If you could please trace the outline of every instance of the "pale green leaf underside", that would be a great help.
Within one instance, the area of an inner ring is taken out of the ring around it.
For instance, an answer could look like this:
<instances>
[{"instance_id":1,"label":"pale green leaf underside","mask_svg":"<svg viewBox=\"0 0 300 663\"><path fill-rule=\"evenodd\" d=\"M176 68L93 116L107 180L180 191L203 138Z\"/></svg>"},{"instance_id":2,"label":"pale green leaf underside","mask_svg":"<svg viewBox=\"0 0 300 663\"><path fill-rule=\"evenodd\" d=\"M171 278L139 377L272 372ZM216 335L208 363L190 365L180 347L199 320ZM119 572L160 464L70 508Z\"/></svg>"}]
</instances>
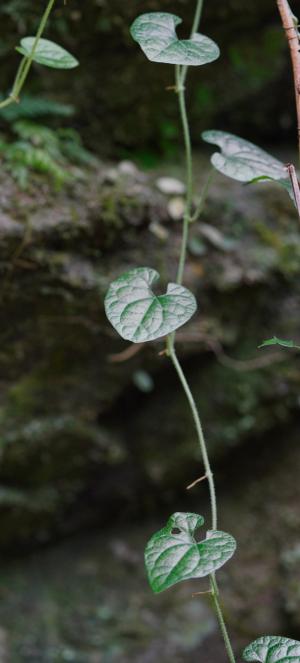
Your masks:
<instances>
[{"instance_id":1,"label":"pale green leaf underside","mask_svg":"<svg viewBox=\"0 0 300 663\"><path fill-rule=\"evenodd\" d=\"M176 34L176 28L182 21L179 17L170 13L158 12L153 12L139 16L134 22L131 27L131 34L134 40L138 42L143 51L149 60L155 62L177 65L203 65L213 61L219 57L220 53L218 46L209 38L200 34L195 34L192 38L184 40L179 40Z\"/></svg>"},{"instance_id":2,"label":"pale green leaf underside","mask_svg":"<svg viewBox=\"0 0 300 663\"><path fill-rule=\"evenodd\" d=\"M294 341L292 340L279 339L278 337L274 336L273 337L262 342L263 343L257 347L262 348L268 346L279 345L283 347L290 348L295 348L300 349L300 346L296 345Z\"/></svg>"},{"instance_id":3,"label":"pale green leaf underside","mask_svg":"<svg viewBox=\"0 0 300 663\"><path fill-rule=\"evenodd\" d=\"M107 317L113 326L123 338L136 343L148 341L165 336L174 331L188 321L195 312L197 307L196 300L192 293L182 286L172 283L168 285L167 294L156 296L150 287L159 279L159 274L151 268L138 268L125 273L111 284L105 299L105 309Z\"/></svg>"},{"instance_id":4,"label":"pale green leaf underside","mask_svg":"<svg viewBox=\"0 0 300 663\"><path fill-rule=\"evenodd\" d=\"M33 60L39 64L53 68L66 69L70 69L79 65L78 61L66 50L54 42L41 38L38 43L34 55ZM26 37L21 40L21 46L17 47L16 50L23 55L29 58L35 41L35 37Z\"/></svg>"},{"instance_id":5,"label":"pale green leaf underside","mask_svg":"<svg viewBox=\"0 0 300 663\"><path fill-rule=\"evenodd\" d=\"M236 542L232 536L221 531L213 530L206 531L206 539L200 542L195 541L195 531L205 523L203 517L193 513L185 513L177 512L171 516L165 527L152 536L146 547L145 554L145 562L151 587L154 592L158 593L181 581L206 576L214 572L226 563L234 553L236 548Z\"/></svg>"},{"instance_id":6,"label":"pale green leaf underside","mask_svg":"<svg viewBox=\"0 0 300 663\"><path fill-rule=\"evenodd\" d=\"M269 663L300 663L300 642L298 641L278 636L263 636L252 643L244 650L243 655L244 660L248 662Z\"/></svg>"},{"instance_id":7,"label":"pale green leaf underside","mask_svg":"<svg viewBox=\"0 0 300 663\"><path fill-rule=\"evenodd\" d=\"M288 190L289 194L294 202L293 190L284 164L264 151L260 148L250 142L229 133L215 130L202 132L202 137L206 142L217 145L221 148L221 152L214 153L211 158L211 162L216 169L223 174L236 180L242 182L251 182L255 180L274 180Z\"/></svg>"}]
</instances>

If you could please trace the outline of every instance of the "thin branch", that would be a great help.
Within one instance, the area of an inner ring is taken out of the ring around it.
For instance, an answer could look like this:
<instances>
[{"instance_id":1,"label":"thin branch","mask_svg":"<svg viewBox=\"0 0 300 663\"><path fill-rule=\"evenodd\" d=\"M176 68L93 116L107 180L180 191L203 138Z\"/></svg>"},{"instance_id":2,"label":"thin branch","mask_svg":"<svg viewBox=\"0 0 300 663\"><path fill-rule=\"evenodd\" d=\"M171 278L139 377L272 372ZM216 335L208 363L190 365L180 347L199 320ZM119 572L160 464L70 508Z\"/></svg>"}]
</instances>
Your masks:
<instances>
[{"instance_id":1,"label":"thin branch","mask_svg":"<svg viewBox=\"0 0 300 663\"><path fill-rule=\"evenodd\" d=\"M295 16L294 16L287 0L277 0L278 8L281 16L283 27L285 31L289 45L290 53L292 62L294 82L296 103L297 117L298 139L299 155L300 153L300 64L299 41L298 22Z\"/></svg>"},{"instance_id":2,"label":"thin branch","mask_svg":"<svg viewBox=\"0 0 300 663\"><path fill-rule=\"evenodd\" d=\"M195 486L201 482L203 482L206 478L207 480L207 475L205 474L188 485L186 488L188 490L192 489Z\"/></svg>"},{"instance_id":3,"label":"thin branch","mask_svg":"<svg viewBox=\"0 0 300 663\"><path fill-rule=\"evenodd\" d=\"M286 166L291 182L294 196L295 202L297 208L299 219L300 217L300 191L299 184L295 168L293 164L287 164L287 166Z\"/></svg>"},{"instance_id":4,"label":"thin branch","mask_svg":"<svg viewBox=\"0 0 300 663\"><path fill-rule=\"evenodd\" d=\"M108 355L108 361L112 363L122 363L131 359L144 348L144 344L142 343L135 344L133 343L124 350L118 353L116 353Z\"/></svg>"}]
</instances>

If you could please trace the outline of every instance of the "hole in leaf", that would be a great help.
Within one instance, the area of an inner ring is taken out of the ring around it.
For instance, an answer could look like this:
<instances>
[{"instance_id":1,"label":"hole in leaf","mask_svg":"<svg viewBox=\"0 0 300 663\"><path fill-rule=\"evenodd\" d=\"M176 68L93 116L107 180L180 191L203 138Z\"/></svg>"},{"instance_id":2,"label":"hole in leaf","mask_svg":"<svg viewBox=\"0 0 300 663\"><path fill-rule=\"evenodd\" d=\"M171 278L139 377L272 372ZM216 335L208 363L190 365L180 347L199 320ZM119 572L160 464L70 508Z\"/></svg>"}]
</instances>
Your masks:
<instances>
[{"instance_id":1,"label":"hole in leaf","mask_svg":"<svg viewBox=\"0 0 300 663\"><path fill-rule=\"evenodd\" d=\"M177 535L181 533L181 530L179 528L175 527L173 529L172 527L171 534L173 535Z\"/></svg>"}]
</instances>

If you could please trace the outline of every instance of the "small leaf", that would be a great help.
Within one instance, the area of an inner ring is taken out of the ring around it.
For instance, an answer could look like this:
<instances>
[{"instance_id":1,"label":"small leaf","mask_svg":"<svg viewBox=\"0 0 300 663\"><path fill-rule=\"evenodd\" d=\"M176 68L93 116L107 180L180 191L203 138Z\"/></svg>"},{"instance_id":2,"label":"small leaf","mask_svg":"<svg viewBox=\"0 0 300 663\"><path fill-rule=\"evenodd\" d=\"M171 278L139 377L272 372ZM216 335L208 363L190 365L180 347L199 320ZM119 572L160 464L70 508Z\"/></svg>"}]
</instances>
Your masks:
<instances>
[{"instance_id":1,"label":"small leaf","mask_svg":"<svg viewBox=\"0 0 300 663\"><path fill-rule=\"evenodd\" d=\"M268 346L279 345L283 347L300 349L300 346L296 345L294 341L292 340L288 340L280 339L275 336L273 336L273 337L262 342L262 344L258 346L258 348L262 348Z\"/></svg>"},{"instance_id":2,"label":"small leaf","mask_svg":"<svg viewBox=\"0 0 300 663\"><path fill-rule=\"evenodd\" d=\"M206 531L206 539L198 543L195 539L195 530L204 524L203 517L193 513L184 513L176 512L170 518L165 527L152 536L146 547L145 554L145 562L151 587L154 592L158 593L181 581L190 579L203 577L213 573L227 562L234 553L236 548L236 542L232 536L221 531L213 530Z\"/></svg>"},{"instance_id":3,"label":"small leaf","mask_svg":"<svg viewBox=\"0 0 300 663\"><path fill-rule=\"evenodd\" d=\"M38 42L36 49L34 53L33 60L38 63L52 68L65 69L70 69L78 66L78 62L69 52L54 42L41 38ZM16 50L23 55L29 58L35 41L35 37L26 37L21 40L21 46L17 47Z\"/></svg>"},{"instance_id":4,"label":"small leaf","mask_svg":"<svg viewBox=\"0 0 300 663\"><path fill-rule=\"evenodd\" d=\"M211 158L211 162L216 169L223 174L238 181L250 183L255 181L264 180L274 180L288 190L290 196L294 202L293 192L290 180L285 165L260 148L250 142L229 133L215 130L202 132L202 139L209 143L217 145L221 148L221 152L214 153Z\"/></svg>"},{"instance_id":5,"label":"small leaf","mask_svg":"<svg viewBox=\"0 0 300 663\"><path fill-rule=\"evenodd\" d=\"M298 641L278 636L263 636L255 641L245 648L243 655L244 660L248 662L269 663L300 663L300 642Z\"/></svg>"},{"instance_id":6,"label":"small leaf","mask_svg":"<svg viewBox=\"0 0 300 663\"><path fill-rule=\"evenodd\" d=\"M150 288L159 278L159 274L151 268L138 268L125 273L111 284L105 299L105 312L112 325L124 339L137 343L148 341L164 336L174 331L190 319L196 310L197 306L195 298L191 292L182 286L172 283L168 285L167 294L156 296Z\"/></svg>"},{"instance_id":7,"label":"small leaf","mask_svg":"<svg viewBox=\"0 0 300 663\"><path fill-rule=\"evenodd\" d=\"M218 46L209 38L200 34L195 34L192 38L185 40L179 40L176 34L176 27L183 21L179 17L171 13L157 12L140 15L134 22L131 27L131 34L134 40L138 42L146 56L150 61L177 65L202 65L214 61L219 57L220 53Z\"/></svg>"}]
</instances>

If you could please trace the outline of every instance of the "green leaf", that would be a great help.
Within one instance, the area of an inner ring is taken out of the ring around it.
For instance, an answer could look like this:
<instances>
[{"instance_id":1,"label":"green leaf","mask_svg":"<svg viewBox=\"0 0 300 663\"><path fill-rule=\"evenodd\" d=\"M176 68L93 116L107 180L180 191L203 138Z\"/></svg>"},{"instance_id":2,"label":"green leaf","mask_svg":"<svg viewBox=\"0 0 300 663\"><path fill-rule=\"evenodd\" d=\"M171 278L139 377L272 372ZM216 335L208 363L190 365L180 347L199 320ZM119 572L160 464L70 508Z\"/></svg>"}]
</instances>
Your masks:
<instances>
[{"instance_id":1,"label":"green leaf","mask_svg":"<svg viewBox=\"0 0 300 663\"><path fill-rule=\"evenodd\" d=\"M278 636L263 636L255 641L245 648L243 655L244 660L248 662L269 663L300 663L300 642L298 641Z\"/></svg>"},{"instance_id":2,"label":"green leaf","mask_svg":"<svg viewBox=\"0 0 300 663\"><path fill-rule=\"evenodd\" d=\"M176 34L176 27L183 21L179 17L171 13L157 12L140 15L134 22L131 27L131 34L134 40L138 42L146 56L150 61L177 65L202 65L214 61L219 57L220 53L218 46L209 38L200 34L195 34L192 38L185 40L179 40Z\"/></svg>"},{"instance_id":3,"label":"green leaf","mask_svg":"<svg viewBox=\"0 0 300 663\"><path fill-rule=\"evenodd\" d=\"M206 539L198 543L195 539L195 531L204 524L204 518L198 514L177 512L170 517L165 527L153 535L146 546L145 555L145 562L151 587L154 592L158 593L181 581L196 578L204 577L213 573L227 562L235 552L236 542L232 536L221 531L213 530L206 531Z\"/></svg>"},{"instance_id":4,"label":"green leaf","mask_svg":"<svg viewBox=\"0 0 300 663\"><path fill-rule=\"evenodd\" d=\"M283 347L300 349L300 346L296 345L294 341L292 340L279 339L278 337L274 336L273 337L262 342L262 344L258 346L258 348L262 348L268 346L279 345Z\"/></svg>"},{"instance_id":5,"label":"green leaf","mask_svg":"<svg viewBox=\"0 0 300 663\"><path fill-rule=\"evenodd\" d=\"M167 294L156 296L150 287L159 279L159 274L151 268L137 268L125 273L111 284L105 299L105 309L107 317L113 326L123 338L136 343L148 341L164 336L174 331L190 319L196 310L197 306L195 298L191 292L182 286L172 283L168 285Z\"/></svg>"},{"instance_id":6,"label":"green leaf","mask_svg":"<svg viewBox=\"0 0 300 663\"><path fill-rule=\"evenodd\" d=\"M202 132L203 140L212 144L217 145L221 148L221 152L214 153L211 158L211 162L216 169L223 174L236 180L242 182L250 182L262 180L274 180L288 190L290 196L294 202L292 186L285 165L252 143L229 133L215 130Z\"/></svg>"},{"instance_id":7,"label":"green leaf","mask_svg":"<svg viewBox=\"0 0 300 663\"><path fill-rule=\"evenodd\" d=\"M32 60L47 67L62 69L70 69L79 65L78 61L66 50L54 42L41 38L38 43ZM35 41L35 37L26 37L21 40L21 45L15 49L24 56L30 57L33 46Z\"/></svg>"}]
</instances>

